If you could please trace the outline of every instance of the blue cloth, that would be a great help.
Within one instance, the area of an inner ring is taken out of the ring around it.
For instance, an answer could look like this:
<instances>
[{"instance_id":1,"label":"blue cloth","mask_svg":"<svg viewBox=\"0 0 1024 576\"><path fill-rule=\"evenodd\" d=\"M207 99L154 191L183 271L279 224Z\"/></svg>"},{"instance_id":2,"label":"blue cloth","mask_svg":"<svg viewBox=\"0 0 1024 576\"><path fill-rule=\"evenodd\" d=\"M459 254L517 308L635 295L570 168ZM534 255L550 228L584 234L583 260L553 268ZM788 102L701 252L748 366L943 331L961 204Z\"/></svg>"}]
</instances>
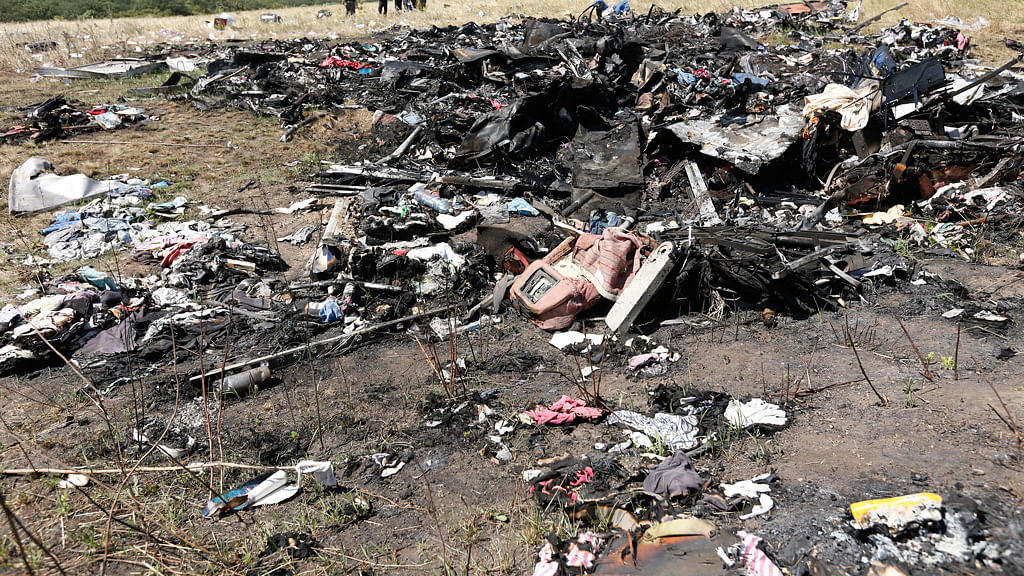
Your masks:
<instances>
[{"instance_id":1,"label":"blue cloth","mask_svg":"<svg viewBox=\"0 0 1024 576\"><path fill-rule=\"evenodd\" d=\"M97 287L104 290L119 291L117 284L109 274L96 270L88 266L79 269L78 273L84 280Z\"/></svg>"},{"instance_id":2,"label":"blue cloth","mask_svg":"<svg viewBox=\"0 0 1024 576\"><path fill-rule=\"evenodd\" d=\"M589 233L597 235L602 235L605 229L621 225L623 221L615 212L606 212L603 218L598 212L592 213L588 223Z\"/></svg>"},{"instance_id":3,"label":"blue cloth","mask_svg":"<svg viewBox=\"0 0 1024 576\"><path fill-rule=\"evenodd\" d=\"M508 203L508 211L514 213L524 215L535 216L539 215L538 210L531 205L531 204L521 197L517 197Z\"/></svg>"},{"instance_id":4,"label":"blue cloth","mask_svg":"<svg viewBox=\"0 0 1024 576\"><path fill-rule=\"evenodd\" d=\"M613 6L613 10L614 14L619 15L632 11L628 0L622 0Z\"/></svg>"},{"instance_id":5,"label":"blue cloth","mask_svg":"<svg viewBox=\"0 0 1024 576\"><path fill-rule=\"evenodd\" d=\"M733 77L735 81L741 84L749 80L753 85L763 87L767 87L769 83L768 79L764 79L750 74L742 73L736 73Z\"/></svg>"},{"instance_id":6,"label":"blue cloth","mask_svg":"<svg viewBox=\"0 0 1024 576\"><path fill-rule=\"evenodd\" d=\"M130 229L130 223L124 219L114 218L104 218L90 217L83 220L83 224L87 229L104 232L119 231Z\"/></svg>"},{"instance_id":7,"label":"blue cloth","mask_svg":"<svg viewBox=\"0 0 1024 576\"><path fill-rule=\"evenodd\" d=\"M695 75L686 72L680 69L676 69L677 77L679 84L688 85L696 85L697 79Z\"/></svg>"},{"instance_id":8,"label":"blue cloth","mask_svg":"<svg viewBox=\"0 0 1024 576\"><path fill-rule=\"evenodd\" d=\"M44 236L52 232L63 229L72 224L81 220L81 215L77 212L64 212L56 216L53 223L51 224L41 232Z\"/></svg>"},{"instance_id":9,"label":"blue cloth","mask_svg":"<svg viewBox=\"0 0 1024 576\"><path fill-rule=\"evenodd\" d=\"M319 311L319 316L324 323L330 323L338 321L342 318L342 312L337 302L333 300L329 300L324 302Z\"/></svg>"},{"instance_id":10,"label":"blue cloth","mask_svg":"<svg viewBox=\"0 0 1024 576\"><path fill-rule=\"evenodd\" d=\"M603 0L595 0L593 3L594 7L595 6L599 13L604 11L607 10L608 6Z\"/></svg>"},{"instance_id":11,"label":"blue cloth","mask_svg":"<svg viewBox=\"0 0 1024 576\"><path fill-rule=\"evenodd\" d=\"M159 204L154 204L151 208L155 210L172 210L179 207L184 206L188 202L186 197L182 196L177 196L173 200Z\"/></svg>"},{"instance_id":12,"label":"blue cloth","mask_svg":"<svg viewBox=\"0 0 1024 576\"><path fill-rule=\"evenodd\" d=\"M896 67L896 63L887 44L881 44L875 51L872 57L872 64L878 71L881 77L885 78L895 72Z\"/></svg>"}]
</instances>

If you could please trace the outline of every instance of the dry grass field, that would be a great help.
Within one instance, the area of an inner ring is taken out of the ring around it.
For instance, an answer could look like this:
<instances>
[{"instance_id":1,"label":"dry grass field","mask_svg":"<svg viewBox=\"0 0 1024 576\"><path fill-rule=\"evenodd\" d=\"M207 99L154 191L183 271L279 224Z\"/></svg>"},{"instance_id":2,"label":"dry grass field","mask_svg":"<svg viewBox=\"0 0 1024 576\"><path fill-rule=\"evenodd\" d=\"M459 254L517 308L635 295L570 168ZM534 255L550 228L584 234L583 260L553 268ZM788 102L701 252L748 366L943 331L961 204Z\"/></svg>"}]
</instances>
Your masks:
<instances>
[{"instance_id":1,"label":"dry grass field","mask_svg":"<svg viewBox=\"0 0 1024 576\"><path fill-rule=\"evenodd\" d=\"M326 4L277 10L282 22L270 24L260 22L261 11L234 12L235 26L223 31L213 30L213 15L181 17L80 20L0 24L0 70L24 73L45 62L61 66L74 65L110 57L133 57L158 44L180 44L224 40L300 37L339 38L358 37L396 25L419 28L462 24L471 21L487 21L522 15L559 18L577 15L591 3L585 0L554 2L540 0L482 1L433 0L421 11L395 13L393 9L386 17L378 15L376 2L360 2L355 17L345 18L343 4ZM982 16L991 24L972 33L980 49L979 57L994 61L1011 54L1000 46L1003 38L1024 35L1024 3L1020 0L980 0L965 2L950 0L915 1L898 12L887 14L868 30L894 24L901 17L921 21L957 16L969 25ZM701 0L696 2L655 3L661 8L689 13L722 12L734 7L749 8L766 5L755 0ZM860 8L864 19L900 3L893 0L865 0ZM55 41L59 49L43 54L32 55L17 45L37 41ZM639 13L645 12L652 3L638 1L632 8ZM316 19L317 12L325 7L332 12L332 17Z\"/></svg>"}]
</instances>

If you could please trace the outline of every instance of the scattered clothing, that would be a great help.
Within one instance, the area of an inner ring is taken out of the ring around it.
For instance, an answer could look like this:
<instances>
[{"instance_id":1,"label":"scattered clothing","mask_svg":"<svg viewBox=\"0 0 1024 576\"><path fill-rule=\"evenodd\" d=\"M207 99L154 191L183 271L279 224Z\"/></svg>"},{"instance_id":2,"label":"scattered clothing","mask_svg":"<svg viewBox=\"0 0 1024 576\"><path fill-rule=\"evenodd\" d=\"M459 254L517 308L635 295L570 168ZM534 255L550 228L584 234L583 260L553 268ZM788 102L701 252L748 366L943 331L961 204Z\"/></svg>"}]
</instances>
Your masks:
<instances>
[{"instance_id":1,"label":"scattered clothing","mask_svg":"<svg viewBox=\"0 0 1024 576\"><path fill-rule=\"evenodd\" d=\"M684 452L678 451L670 458L661 463L650 471L643 484L644 490L661 496L668 499L698 491L703 486L704 481L696 472L689 457Z\"/></svg>"},{"instance_id":2,"label":"scattered clothing","mask_svg":"<svg viewBox=\"0 0 1024 576\"><path fill-rule=\"evenodd\" d=\"M605 422L609 424L621 423L635 430L642 431L650 437L665 443L674 450L686 450L694 448L698 445L697 439L698 431L698 415L681 415L658 413L652 418L638 413L626 410L619 410L613 412Z\"/></svg>"},{"instance_id":3,"label":"scattered clothing","mask_svg":"<svg viewBox=\"0 0 1024 576\"><path fill-rule=\"evenodd\" d=\"M538 424L549 424L556 425L572 423L578 418L592 420L600 417L604 412L600 409L586 406L585 400L574 399L564 395L549 408L539 405L533 410L524 413Z\"/></svg>"}]
</instances>

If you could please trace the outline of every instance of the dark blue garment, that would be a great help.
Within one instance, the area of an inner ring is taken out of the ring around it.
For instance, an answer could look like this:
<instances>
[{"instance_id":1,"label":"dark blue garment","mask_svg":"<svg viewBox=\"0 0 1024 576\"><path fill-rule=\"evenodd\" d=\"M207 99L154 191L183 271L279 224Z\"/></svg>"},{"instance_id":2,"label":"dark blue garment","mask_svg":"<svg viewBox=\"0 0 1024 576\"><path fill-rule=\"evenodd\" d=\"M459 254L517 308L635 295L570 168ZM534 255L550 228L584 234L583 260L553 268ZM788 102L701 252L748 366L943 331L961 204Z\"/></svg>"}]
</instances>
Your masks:
<instances>
[{"instance_id":1,"label":"dark blue garment","mask_svg":"<svg viewBox=\"0 0 1024 576\"><path fill-rule=\"evenodd\" d=\"M890 76L896 69L896 63L887 44L883 44L875 50L872 59L872 63L878 71L879 75L883 78Z\"/></svg>"}]
</instances>

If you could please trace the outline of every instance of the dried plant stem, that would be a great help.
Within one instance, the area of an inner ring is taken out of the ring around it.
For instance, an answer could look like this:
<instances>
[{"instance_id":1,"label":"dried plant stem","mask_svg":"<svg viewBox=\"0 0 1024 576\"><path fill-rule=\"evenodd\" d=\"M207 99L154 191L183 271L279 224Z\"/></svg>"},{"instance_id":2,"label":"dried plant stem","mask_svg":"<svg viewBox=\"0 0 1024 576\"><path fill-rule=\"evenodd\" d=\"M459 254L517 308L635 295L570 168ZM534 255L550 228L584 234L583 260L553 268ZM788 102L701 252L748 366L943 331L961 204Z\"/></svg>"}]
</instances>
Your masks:
<instances>
[{"instance_id":1,"label":"dried plant stem","mask_svg":"<svg viewBox=\"0 0 1024 576\"><path fill-rule=\"evenodd\" d=\"M200 380L203 405L203 409L208 437L208 452L210 461L214 459L213 446L213 439L210 414L209 410L207 380L205 368L204 356L203 352L205 348L205 333L201 332L199 336L198 350L200 371ZM214 471L210 469L208 483L211 487L211 492L208 497L213 497L212 486L214 482Z\"/></svg>"},{"instance_id":2,"label":"dried plant stem","mask_svg":"<svg viewBox=\"0 0 1024 576\"><path fill-rule=\"evenodd\" d=\"M479 365L479 361L475 352L475 347L473 346L471 333L467 331L465 335L468 344L470 348L473 359L474 365Z\"/></svg>"},{"instance_id":3,"label":"dried plant stem","mask_svg":"<svg viewBox=\"0 0 1024 576\"><path fill-rule=\"evenodd\" d=\"M458 346L456 326L456 321L453 308L449 308L449 313L447 321L449 332L449 345L451 373L451 388L454 394L457 376L461 380L463 385L462 390L464 394L466 390L465 380L459 372L457 361L458 361Z\"/></svg>"},{"instance_id":4,"label":"dried plant stem","mask_svg":"<svg viewBox=\"0 0 1024 576\"><path fill-rule=\"evenodd\" d=\"M769 400L767 390L766 376L765 374L764 361L763 356L760 361L761 374L762 384L762 395L767 402Z\"/></svg>"},{"instance_id":5,"label":"dried plant stem","mask_svg":"<svg viewBox=\"0 0 1024 576\"><path fill-rule=\"evenodd\" d=\"M59 573L66 576L66 573L60 562L56 557L42 542L39 538L26 528L19 518L10 510L6 502L6 495L0 490L0 507L2 507L5 515L12 529L12 533L18 542L19 549L23 556L27 570L32 573L29 560L22 545L14 529L15 524L28 536L30 540L48 556L53 561L55 566Z\"/></svg>"},{"instance_id":6,"label":"dried plant stem","mask_svg":"<svg viewBox=\"0 0 1024 576\"><path fill-rule=\"evenodd\" d=\"M180 404L180 380L177 370L177 351L176 342L173 331L171 331L172 341L173 372L175 383L175 398L172 413L159 437L153 441L148 449L129 471L125 473L118 487L113 502L108 509L99 508L107 514L107 521L105 529L104 548L104 553L101 565L101 574L104 573L109 557L109 550L110 534L115 517L115 510L126 487L130 478L146 458L156 450L170 429L177 415ZM142 426L140 421L137 425Z\"/></svg>"},{"instance_id":7,"label":"dried plant stem","mask_svg":"<svg viewBox=\"0 0 1024 576\"><path fill-rule=\"evenodd\" d=\"M223 409L224 395L222 389L218 395L217 431L218 453L218 458L223 461L222 423L223 419ZM226 329L224 350L220 370L220 378L221 388L223 388L223 382L225 375L225 368L230 349L231 322L230 321ZM223 470L220 470L219 481L220 492L224 492L224 477Z\"/></svg>"},{"instance_id":8,"label":"dried plant stem","mask_svg":"<svg viewBox=\"0 0 1024 576\"><path fill-rule=\"evenodd\" d=\"M6 495L0 490L0 505L2 507L9 525L10 531L22 557L27 572L30 576L35 575L23 544L12 512L9 509L6 503Z\"/></svg>"},{"instance_id":9,"label":"dried plant stem","mask_svg":"<svg viewBox=\"0 0 1024 576\"><path fill-rule=\"evenodd\" d=\"M424 476L424 485L427 491L429 506L429 513L433 521L440 540L442 553L442 560L444 564L444 575L449 573L450 564L448 560L447 549L443 531L438 518L435 504L428 480Z\"/></svg>"},{"instance_id":10,"label":"dried plant stem","mask_svg":"<svg viewBox=\"0 0 1024 576\"><path fill-rule=\"evenodd\" d=\"M440 383L441 383L447 394L448 388L440 370L418 337L414 336L414 339L419 346L426 360L434 372ZM449 397L452 397L449 392Z\"/></svg>"},{"instance_id":11,"label":"dried plant stem","mask_svg":"<svg viewBox=\"0 0 1024 576\"><path fill-rule=\"evenodd\" d=\"M888 401L880 394L871 381L864 368L858 353L856 345L854 341L856 338L850 338L849 342L855 356L858 365L861 372L869 386L879 400L882 406L886 406ZM848 315L844 313L845 324L848 335L850 330L849 324Z\"/></svg>"},{"instance_id":12,"label":"dried plant stem","mask_svg":"<svg viewBox=\"0 0 1024 576\"><path fill-rule=\"evenodd\" d=\"M587 402L595 406L600 398L600 368L595 372L589 337L584 322L583 326L584 342L586 346L587 359L590 370L589 376L592 383L592 398ZM602 354L602 362L604 357Z\"/></svg>"},{"instance_id":13,"label":"dried plant stem","mask_svg":"<svg viewBox=\"0 0 1024 576\"><path fill-rule=\"evenodd\" d=\"M1019 451L1024 445L1024 438L1011 413L995 386L992 383L976 359L972 357L972 360L976 367L992 390L1002 407L1011 425L1012 429L1015 434L1017 447Z\"/></svg>"},{"instance_id":14,"label":"dried plant stem","mask_svg":"<svg viewBox=\"0 0 1024 576\"><path fill-rule=\"evenodd\" d=\"M842 346L846 346L846 340L841 338L838 333L831 321L829 321L829 325L834 335L835 340L838 345Z\"/></svg>"},{"instance_id":15,"label":"dried plant stem","mask_svg":"<svg viewBox=\"0 0 1024 576\"><path fill-rule=\"evenodd\" d=\"M734 320L735 328L734 341L738 341L738 338L740 326L740 316L738 310L738 300L734 300Z\"/></svg>"},{"instance_id":16,"label":"dried plant stem","mask_svg":"<svg viewBox=\"0 0 1024 576\"><path fill-rule=\"evenodd\" d=\"M317 420L317 435L319 439L321 450L325 450L325 445L323 437L323 426L319 396L319 388L314 366L311 349L309 345L308 335L304 334L308 361L311 376L314 388L314 397Z\"/></svg>"},{"instance_id":17,"label":"dried plant stem","mask_svg":"<svg viewBox=\"0 0 1024 576\"><path fill-rule=\"evenodd\" d=\"M35 466L30 455L23 445L21 439L10 426L5 418L0 413L0 423L2 423L9 434L10 434L15 438L17 447L22 453L29 466Z\"/></svg>"},{"instance_id":18,"label":"dried plant stem","mask_svg":"<svg viewBox=\"0 0 1024 576\"><path fill-rule=\"evenodd\" d=\"M925 360L902 321L898 316L894 316L898 322L901 328L906 336L919 360L924 370L924 375L930 382L934 382L934 379L930 371L928 364Z\"/></svg>"},{"instance_id":19,"label":"dried plant stem","mask_svg":"<svg viewBox=\"0 0 1024 576\"><path fill-rule=\"evenodd\" d=\"M213 462L190 463L185 465L145 466L139 466L131 470L131 474L157 472L187 471L214 468L221 468L242 469L258 471L266 471L289 470L294 467L258 465L230 462L217 461ZM124 473L121 469L109 468L100 468L92 469L84 467L70 467L62 468L54 467L36 468L13 468L0 470L0 476L49 475L83 474L90 475L120 475Z\"/></svg>"},{"instance_id":20,"label":"dried plant stem","mask_svg":"<svg viewBox=\"0 0 1024 576\"><path fill-rule=\"evenodd\" d=\"M162 526L168 527L168 531L172 534L179 540L193 549L203 552L208 558L214 558L212 551L191 539L187 534L179 533L169 527L174 525L170 519L158 512L154 511L148 511L159 520ZM138 500L129 490L127 494L134 510L141 517L146 518L147 514ZM115 487L94 479L97 485L105 490L113 490ZM183 466L179 466L173 467L168 467L167 471L181 470ZM119 470L109 470L108 473L114 474L118 474ZM106 514L108 511L97 504L101 511Z\"/></svg>"},{"instance_id":21,"label":"dried plant stem","mask_svg":"<svg viewBox=\"0 0 1024 576\"><path fill-rule=\"evenodd\" d=\"M67 357L62 354L38 329L33 326L33 330L37 337L73 371L93 393L95 397L86 395L99 410L109 432L112 437L117 437L111 418L105 406L101 400L102 395L92 382L81 371L78 366L70 362ZM118 464L124 472L124 456L121 447L119 443L114 443L117 450Z\"/></svg>"},{"instance_id":22,"label":"dried plant stem","mask_svg":"<svg viewBox=\"0 0 1024 576\"><path fill-rule=\"evenodd\" d=\"M576 375L574 380L578 391L583 398L588 403L590 403L589 393L587 389L585 379L582 370L582 364L581 364L578 356L574 354L572 358L576 365Z\"/></svg>"},{"instance_id":23,"label":"dried plant stem","mask_svg":"<svg viewBox=\"0 0 1024 576\"><path fill-rule=\"evenodd\" d=\"M805 376L808 388L812 386L810 372L810 368L821 337L820 333L816 338L805 367ZM793 392L793 398L795 399L800 390L800 385L798 380L796 388Z\"/></svg>"},{"instance_id":24,"label":"dried plant stem","mask_svg":"<svg viewBox=\"0 0 1024 576\"><path fill-rule=\"evenodd\" d=\"M174 544L171 541L151 532L148 528L134 524L123 519L113 516L113 521L129 529L137 532L157 542L165 544ZM107 510L100 505L86 490L78 486L73 486L77 491L99 510L106 515ZM145 516L140 514L140 519L145 520Z\"/></svg>"},{"instance_id":25,"label":"dried plant stem","mask_svg":"<svg viewBox=\"0 0 1024 576\"><path fill-rule=\"evenodd\" d=\"M111 437L116 438L117 436L113 422L102 400L102 395L92 382L84 375L78 367L70 362L38 329L33 326L33 330L38 338L48 346L87 386L95 395L95 399L87 394L100 411ZM106 563L109 552L109 539L112 520L109 516L113 514L113 506L108 516L104 540L104 556L101 564L100 575L105 574ZM125 461L120 443L114 442L117 452L117 462L123 474L127 477L124 470L125 466ZM50 554L49 550L40 545L43 550ZM31 533L25 530L33 539L35 538ZM57 562L55 556L53 561ZM126 484L122 483L122 487ZM59 570L63 573L63 569ZM16 521L20 522L14 517Z\"/></svg>"},{"instance_id":26,"label":"dried plant stem","mask_svg":"<svg viewBox=\"0 0 1024 576\"><path fill-rule=\"evenodd\" d=\"M959 321L957 324L957 335L955 348L954 355L954 381L958 381L959 364L958 361L960 343L961 329L961 324Z\"/></svg>"}]
</instances>

